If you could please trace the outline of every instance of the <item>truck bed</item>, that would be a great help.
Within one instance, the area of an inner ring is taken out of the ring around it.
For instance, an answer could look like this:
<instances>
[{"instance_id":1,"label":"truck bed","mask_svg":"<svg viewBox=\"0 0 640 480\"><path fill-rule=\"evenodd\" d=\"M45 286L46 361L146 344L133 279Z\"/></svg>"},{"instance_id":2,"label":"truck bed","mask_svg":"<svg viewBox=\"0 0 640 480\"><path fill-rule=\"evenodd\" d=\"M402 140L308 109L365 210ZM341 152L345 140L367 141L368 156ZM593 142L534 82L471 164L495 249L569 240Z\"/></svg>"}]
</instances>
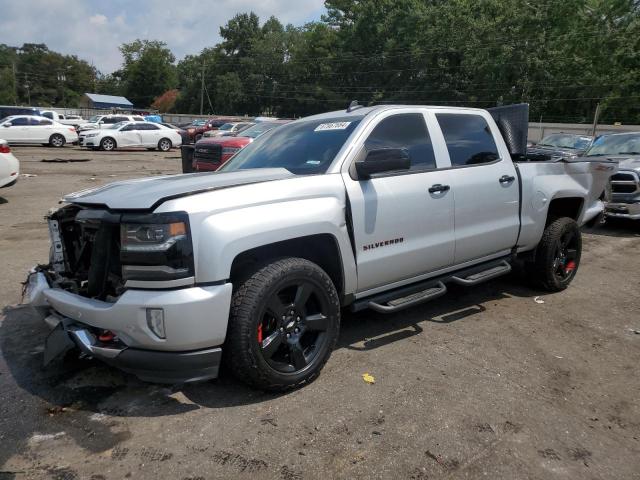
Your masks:
<instances>
[{"instance_id":1,"label":"truck bed","mask_svg":"<svg viewBox=\"0 0 640 480\"><path fill-rule=\"evenodd\" d=\"M523 161L515 162L521 180L521 230L518 242L518 251L525 251L535 248L544 230L547 205L556 198L569 197L585 197L585 203L579 207L578 223L580 227L597 216L603 211L603 200L610 176L617 170L617 162L601 157L594 158L578 157L541 162ZM553 197L550 192L562 192L561 196Z\"/></svg>"}]
</instances>

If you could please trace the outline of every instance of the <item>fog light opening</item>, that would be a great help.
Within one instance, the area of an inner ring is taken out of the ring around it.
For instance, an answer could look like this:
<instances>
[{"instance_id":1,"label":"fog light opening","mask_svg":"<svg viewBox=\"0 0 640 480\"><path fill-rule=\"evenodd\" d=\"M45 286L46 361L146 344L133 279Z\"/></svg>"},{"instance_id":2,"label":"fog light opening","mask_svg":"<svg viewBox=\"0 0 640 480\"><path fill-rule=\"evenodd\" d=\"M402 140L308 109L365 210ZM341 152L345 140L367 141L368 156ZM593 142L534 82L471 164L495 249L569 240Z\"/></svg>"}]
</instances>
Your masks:
<instances>
[{"instance_id":1,"label":"fog light opening","mask_svg":"<svg viewBox=\"0 0 640 480\"><path fill-rule=\"evenodd\" d=\"M158 337L162 339L166 339L165 327L164 322L164 312L162 308L146 308L146 314L147 324L151 331Z\"/></svg>"}]
</instances>

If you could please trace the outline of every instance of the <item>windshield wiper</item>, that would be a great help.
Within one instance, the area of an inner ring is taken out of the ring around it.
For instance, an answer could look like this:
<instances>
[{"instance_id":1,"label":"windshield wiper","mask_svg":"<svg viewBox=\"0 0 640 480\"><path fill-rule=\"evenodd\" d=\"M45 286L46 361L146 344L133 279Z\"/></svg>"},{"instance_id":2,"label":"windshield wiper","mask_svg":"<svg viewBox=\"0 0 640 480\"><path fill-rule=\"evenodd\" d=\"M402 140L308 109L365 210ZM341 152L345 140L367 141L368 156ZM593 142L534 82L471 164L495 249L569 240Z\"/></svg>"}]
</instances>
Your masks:
<instances>
[{"instance_id":1,"label":"windshield wiper","mask_svg":"<svg viewBox=\"0 0 640 480\"><path fill-rule=\"evenodd\" d=\"M619 152L618 155L640 155L640 152L634 151L628 151L624 152Z\"/></svg>"}]
</instances>

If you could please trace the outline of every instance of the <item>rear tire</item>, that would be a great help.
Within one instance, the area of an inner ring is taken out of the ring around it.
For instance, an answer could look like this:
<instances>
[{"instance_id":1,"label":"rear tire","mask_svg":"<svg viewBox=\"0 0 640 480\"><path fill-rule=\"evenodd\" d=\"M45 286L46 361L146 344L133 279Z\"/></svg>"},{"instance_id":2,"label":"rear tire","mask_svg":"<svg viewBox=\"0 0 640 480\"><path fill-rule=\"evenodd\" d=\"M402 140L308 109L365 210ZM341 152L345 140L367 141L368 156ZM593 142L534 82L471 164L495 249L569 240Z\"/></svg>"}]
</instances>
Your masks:
<instances>
[{"instance_id":1,"label":"rear tire","mask_svg":"<svg viewBox=\"0 0 640 480\"><path fill-rule=\"evenodd\" d=\"M567 288L577 273L581 257L581 232L575 220L567 217L562 217L551 221L545 229L541 240L536 250L535 261L530 266L531 277L536 286L540 287L550 292L558 292Z\"/></svg>"},{"instance_id":2,"label":"rear tire","mask_svg":"<svg viewBox=\"0 0 640 480\"><path fill-rule=\"evenodd\" d=\"M60 134L52 134L49 140L49 145L53 147L59 148L64 146L66 142L66 140L64 136Z\"/></svg>"},{"instance_id":3,"label":"rear tire","mask_svg":"<svg viewBox=\"0 0 640 480\"><path fill-rule=\"evenodd\" d=\"M113 151L116 147L116 143L114 139L110 137L106 137L101 140L100 145L100 149L104 151Z\"/></svg>"},{"instance_id":4,"label":"rear tire","mask_svg":"<svg viewBox=\"0 0 640 480\"><path fill-rule=\"evenodd\" d=\"M272 391L282 391L298 387L315 379L329 358L337 340L340 324L340 305L338 295L331 279L319 266L305 259L297 258L284 258L255 269L239 282L233 296L225 352L226 363L237 378L255 388Z\"/></svg>"},{"instance_id":5,"label":"rear tire","mask_svg":"<svg viewBox=\"0 0 640 480\"><path fill-rule=\"evenodd\" d=\"M158 143L158 150L159 150L163 152L167 152L171 150L172 146L172 142L167 138L162 138Z\"/></svg>"}]
</instances>

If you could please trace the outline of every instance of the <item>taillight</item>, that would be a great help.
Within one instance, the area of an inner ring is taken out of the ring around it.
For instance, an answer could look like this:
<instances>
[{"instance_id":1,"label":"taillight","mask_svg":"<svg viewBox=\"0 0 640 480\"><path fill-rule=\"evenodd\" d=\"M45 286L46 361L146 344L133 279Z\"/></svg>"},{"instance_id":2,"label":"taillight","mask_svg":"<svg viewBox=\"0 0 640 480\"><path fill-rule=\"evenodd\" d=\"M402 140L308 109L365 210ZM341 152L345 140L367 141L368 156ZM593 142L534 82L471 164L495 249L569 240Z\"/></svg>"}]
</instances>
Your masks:
<instances>
[{"instance_id":1,"label":"taillight","mask_svg":"<svg viewBox=\"0 0 640 480\"><path fill-rule=\"evenodd\" d=\"M0 144L0 153L9 153L11 152L10 148L8 144Z\"/></svg>"},{"instance_id":2,"label":"taillight","mask_svg":"<svg viewBox=\"0 0 640 480\"><path fill-rule=\"evenodd\" d=\"M70 131L74 133L76 133L76 129L74 128L69 128L69 132Z\"/></svg>"}]
</instances>

